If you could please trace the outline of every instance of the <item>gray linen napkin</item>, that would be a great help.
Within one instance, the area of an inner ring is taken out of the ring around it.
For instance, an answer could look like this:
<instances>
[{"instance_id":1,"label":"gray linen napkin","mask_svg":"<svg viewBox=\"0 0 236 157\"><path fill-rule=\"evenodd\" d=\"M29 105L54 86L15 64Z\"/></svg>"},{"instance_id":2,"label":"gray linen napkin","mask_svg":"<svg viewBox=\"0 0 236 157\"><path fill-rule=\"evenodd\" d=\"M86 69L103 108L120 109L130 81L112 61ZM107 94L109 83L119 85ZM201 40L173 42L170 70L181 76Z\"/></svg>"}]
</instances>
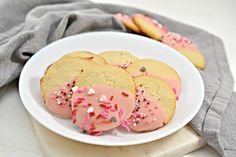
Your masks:
<instances>
[{"instance_id":1,"label":"gray linen napkin","mask_svg":"<svg viewBox=\"0 0 236 157\"><path fill-rule=\"evenodd\" d=\"M84 0L74 2L58 0L39 0L27 1L29 0L7 1L5 0L0 2L0 86L1 88L19 76L25 62L35 53L41 48L54 41L64 37L83 32L101 30L127 31L124 26L111 15L119 12L131 15L134 13L142 13L150 15L169 28L170 31L176 32L186 36L195 42L203 53L207 62L206 68L200 72L203 78L205 86L205 97L201 109L191 122L192 127L201 135L205 138L206 142L217 150L222 156L229 157L236 157L236 114L233 113L236 111L236 95L233 91L234 82L230 71L222 41L217 37L207 32L191 26L177 22L168 18L142 10L128 7L115 5L94 3ZM0 125L0 131L4 127ZM4 92L3 88L0 93Z\"/></svg>"}]
</instances>

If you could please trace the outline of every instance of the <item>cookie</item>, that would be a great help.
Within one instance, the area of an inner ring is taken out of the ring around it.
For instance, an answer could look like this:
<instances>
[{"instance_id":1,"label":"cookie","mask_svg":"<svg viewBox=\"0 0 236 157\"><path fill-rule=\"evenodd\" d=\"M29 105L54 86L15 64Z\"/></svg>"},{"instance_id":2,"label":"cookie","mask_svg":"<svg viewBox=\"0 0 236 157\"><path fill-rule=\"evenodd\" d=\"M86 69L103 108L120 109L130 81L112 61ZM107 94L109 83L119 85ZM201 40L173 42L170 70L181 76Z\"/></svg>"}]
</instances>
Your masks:
<instances>
[{"instance_id":1,"label":"cookie","mask_svg":"<svg viewBox=\"0 0 236 157\"><path fill-rule=\"evenodd\" d=\"M108 65L97 65L96 67L92 68L80 75L76 81L75 86L73 89L72 103L72 107L73 123L75 123L81 128L83 132L92 135L100 135L104 131L110 130L117 127L121 125L127 128L127 120L131 115L132 111L134 110L135 96L135 85L133 80L131 76L124 70L120 68L114 66Z\"/></svg>"},{"instance_id":2,"label":"cookie","mask_svg":"<svg viewBox=\"0 0 236 157\"><path fill-rule=\"evenodd\" d=\"M98 55L95 54L87 51L74 51L76 52L72 52L62 57L61 60L63 60L69 58L78 58L76 57L89 60L94 62L98 64L106 64L106 63L105 59L104 59Z\"/></svg>"},{"instance_id":3,"label":"cookie","mask_svg":"<svg viewBox=\"0 0 236 157\"><path fill-rule=\"evenodd\" d=\"M132 63L126 70L134 77L136 77L142 75L146 75L153 76L159 78L163 80L171 86L173 90L176 94L178 96L180 92L181 88L181 82L180 78L175 70L168 65L160 61L149 59L141 59Z\"/></svg>"},{"instance_id":4,"label":"cookie","mask_svg":"<svg viewBox=\"0 0 236 157\"><path fill-rule=\"evenodd\" d=\"M98 65L96 63L89 61L85 59L75 58L69 58L63 61L59 61L55 63L50 66L49 67L42 78L40 83L42 96L47 107L49 111L58 116L64 118L70 118L71 116L71 110L70 101L72 94L71 89L74 85L74 82L77 77L84 71L90 67Z\"/></svg>"},{"instance_id":5,"label":"cookie","mask_svg":"<svg viewBox=\"0 0 236 157\"><path fill-rule=\"evenodd\" d=\"M174 93L170 87L170 86L160 79L150 76L139 76L134 79L137 88L136 91L137 91L136 98L135 109L132 114L128 121L129 123L128 127L132 130L136 132L140 132L151 131L161 127L168 123L172 118L175 112L176 104L175 94Z\"/></svg>"},{"instance_id":6,"label":"cookie","mask_svg":"<svg viewBox=\"0 0 236 157\"><path fill-rule=\"evenodd\" d=\"M176 33L168 32L162 37L161 42L162 42L167 45L175 49L191 61L196 67L200 69L204 69L205 65L205 60L203 56L197 46L191 41L187 38L180 35Z\"/></svg>"},{"instance_id":7,"label":"cookie","mask_svg":"<svg viewBox=\"0 0 236 157\"><path fill-rule=\"evenodd\" d=\"M133 16L133 20L134 22L138 27L141 31L142 32L149 37L154 39L160 41L162 37L166 32L167 34L167 28L161 25L159 22L152 18L148 16L140 14L136 14L134 15Z\"/></svg>"},{"instance_id":8,"label":"cookie","mask_svg":"<svg viewBox=\"0 0 236 157\"><path fill-rule=\"evenodd\" d=\"M139 59L138 58L130 53L126 51L106 51L101 53L100 52L99 56L103 57L106 61L108 64L117 66L122 68L125 69L131 64L135 61Z\"/></svg>"},{"instance_id":9,"label":"cookie","mask_svg":"<svg viewBox=\"0 0 236 157\"><path fill-rule=\"evenodd\" d=\"M133 23L132 17L129 16L124 14L119 13L115 15L116 18L121 21L122 24L128 29L132 31L137 33L141 33L139 29L134 22Z\"/></svg>"}]
</instances>

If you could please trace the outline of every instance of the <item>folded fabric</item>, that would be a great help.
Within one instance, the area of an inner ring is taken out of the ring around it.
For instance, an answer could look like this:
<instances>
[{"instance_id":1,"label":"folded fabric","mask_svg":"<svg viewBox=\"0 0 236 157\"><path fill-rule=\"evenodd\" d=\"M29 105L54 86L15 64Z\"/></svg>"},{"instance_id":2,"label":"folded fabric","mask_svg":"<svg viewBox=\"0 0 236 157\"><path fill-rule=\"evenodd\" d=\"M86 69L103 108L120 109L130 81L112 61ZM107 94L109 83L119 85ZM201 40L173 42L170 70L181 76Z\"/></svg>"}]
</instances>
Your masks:
<instances>
[{"instance_id":1,"label":"folded fabric","mask_svg":"<svg viewBox=\"0 0 236 157\"><path fill-rule=\"evenodd\" d=\"M231 157L236 156L236 115L232 113L236 112L236 94L232 92L234 83L232 75L230 71L222 41L217 37L207 32L191 26L177 22L168 18L142 10L123 6L107 4L99 4L84 0L74 2L58 0L39 0L35 1L19 0L18 1L8 0L0 3L0 22L1 20L0 30L0 87L2 87L18 77L22 69L25 62L35 53L40 49L50 43L64 37L84 32L101 30L126 31L125 27L113 16L113 14L120 13L131 15L135 13L140 13L147 14L158 20L161 23L168 27L170 31L184 35L196 43L202 52L207 62L206 68L200 72L203 78L205 86L205 97L201 109L191 122L192 127L201 135L205 138L206 142L217 150L222 156ZM0 126L0 131L1 129L5 126Z\"/></svg>"}]
</instances>

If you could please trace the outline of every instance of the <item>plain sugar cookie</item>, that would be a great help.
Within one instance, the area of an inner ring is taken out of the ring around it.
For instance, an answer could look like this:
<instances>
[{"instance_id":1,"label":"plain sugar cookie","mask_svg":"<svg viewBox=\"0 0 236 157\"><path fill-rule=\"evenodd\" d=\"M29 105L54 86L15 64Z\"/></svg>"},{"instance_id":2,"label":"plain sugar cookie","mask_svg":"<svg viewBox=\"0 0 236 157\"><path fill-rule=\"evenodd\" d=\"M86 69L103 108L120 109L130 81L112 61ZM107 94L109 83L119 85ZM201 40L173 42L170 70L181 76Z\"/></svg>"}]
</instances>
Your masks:
<instances>
[{"instance_id":1,"label":"plain sugar cookie","mask_svg":"<svg viewBox=\"0 0 236 157\"><path fill-rule=\"evenodd\" d=\"M90 61L92 61L98 64L106 64L106 62L104 58L100 57L100 56L95 54L91 52L85 51L74 51L76 52L72 52L63 56L60 60L64 61L62 60L66 59L71 58L77 58L86 59Z\"/></svg>"},{"instance_id":2,"label":"plain sugar cookie","mask_svg":"<svg viewBox=\"0 0 236 157\"><path fill-rule=\"evenodd\" d=\"M124 69L125 69L131 64L135 61L139 59L138 58L130 53L126 51L116 51L112 50L110 51L106 51L99 54L99 56L103 57L105 59L108 64L120 67Z\"/></svg>"}]
</instances>

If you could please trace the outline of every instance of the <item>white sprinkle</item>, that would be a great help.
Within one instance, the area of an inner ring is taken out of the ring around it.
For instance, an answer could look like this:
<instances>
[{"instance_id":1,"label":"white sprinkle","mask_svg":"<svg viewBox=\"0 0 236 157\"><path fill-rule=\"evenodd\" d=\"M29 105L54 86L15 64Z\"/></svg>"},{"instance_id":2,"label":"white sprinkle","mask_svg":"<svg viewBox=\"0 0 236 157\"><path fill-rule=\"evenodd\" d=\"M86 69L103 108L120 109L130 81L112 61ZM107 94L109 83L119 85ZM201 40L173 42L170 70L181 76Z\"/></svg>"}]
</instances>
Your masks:
<instances>
[{"instance_id":1,"label":"white sprinkle","mask_svg":"<svg viewBox=\"0 0 236 157\"><path fill-rule=\"evenodd\" d=\"M152 120L156 121L158 119L155 118Z\"/></svg>"},{"instance_id":2,"label":"white sprinkle","mask_svg":"<svg viewBox=\"0 0 236 157\"><path fill-rule=\"evenodd\" d=\"M58 101L59 101L59 98L55 99Z\"/></svg>"},{"instance_id":3,"label":"white sprinkle","mask_svg":"<svg viewBox=\"0 0 236 157\"><path fill-rule=\"evenodd\" d=\"M107 100L107 99L106 95L102 95L99 99L100 102L106 102Z\"/></svg>"},{"instance_id":4,"label":"white sprinkle","mask_svg":"<svg viewBox=\"0 0 236 157\"><path fill-rule=\"evenodd\" d=\"M58 96L60 96L59 92L57 95Z\"/></svg>"},{"instance_id":5,"label":"white sprinkle","mask_svg":"<svg viewBox=\"0 0 236 157\"><path fill-rule=\"evenodd\" d=\"M61 88L64 90L67 88L63 87Z\"/></svg>"},{"instance_id":6,"label":"white sprinkle","mask_svg":"<svg viewBox=\"0 0 236 157\"><path fill-rule=\"evenodd\" d=\"M68 99L69 98L72 96L68 95Z\"/></svg>"},{"instance_id":7,"label":"white sprinkle","mask_svg":"<svg viewBox=\"0 0 236 157\"><path fill-rule=\"evenodd\" d=\"M79 87L75 86L73 88L72 86L72 91L75 92L79 89L77 88Z\"/></svg>"},{"instance_id":8,"label":"white sprinkle","mask_svg":"<svg viewBox=\"0 0 236 157\"><path fill-rule=\"evenodd\" d=\"M57 94L56 90L55 92L54 90L54 94Z\"/></svg>"},{"instance_id":9,"label":"white sprinkle","mask_svg":"<svg viewBox=\"0 0 236 157\"><path fill-rule=\"evenodd\" d=\"M91 106L90 106L87 111L87 113L90 113L94 111L94 108Z\"/></svg>"},{"instance_id":10,"label":"white sprinkle","mask_svg":"<svg viewBox=\"0 0 236 157\"><path fill-rule=\"evenodd\" d=\"M138 124L134 123L133 126L136 126Z\"/></svg>"},{"instance_id":11,"label":"white sprinkle","mask_svg":"<svg viewBox=\"0 0 236 157\"><path fill-rule=\"evenodd\" d=\"M64 96L62 96L62 99L64 99Z\"/></svg>"},{"instance_id":12,"label":"white sprinkle","mask_svg":"<svg viewBox=\"0 0 236 157\"><path fill-rule=\"evenodd\" d=\"M95 90L93 88L89 88L88 92L87 93L88 95L92 95L95 94Z\"/></svg>"}]
</instances>

